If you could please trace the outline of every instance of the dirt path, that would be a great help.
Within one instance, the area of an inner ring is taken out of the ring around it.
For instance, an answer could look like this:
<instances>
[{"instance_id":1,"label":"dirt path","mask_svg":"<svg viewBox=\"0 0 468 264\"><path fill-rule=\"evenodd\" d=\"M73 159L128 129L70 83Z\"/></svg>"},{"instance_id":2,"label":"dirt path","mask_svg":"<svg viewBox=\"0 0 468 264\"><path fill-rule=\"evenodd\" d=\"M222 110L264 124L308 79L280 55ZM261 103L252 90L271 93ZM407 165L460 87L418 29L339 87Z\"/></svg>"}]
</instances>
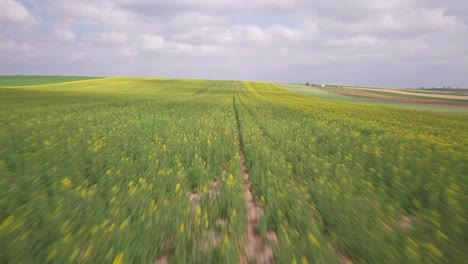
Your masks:
<instances>
[{"instance_id":1,"label":"dirt path","mask_svg":"<svg viewBox=\"0 0 468 264\"><path fill-rule=\"evenodd\" d=\"M253 190L247 165L246 164L245 156L242 149L239 151L241 162L241 167L244 181L245 199L247 206L247 229L245 243L245 254L246 259L241 260L241 263L250 263L254 261L259 264L273 263L273 250L270 246L265 244L263 239L256 231L260 219L263 215L263 210Z\"/></svg>"},{"instance_id":2,"label":"dirt path","mask_svg":"<svg viewBox=\"0 0 468 264\"><path fill-rule=\"evenodd\" d=\"M272 247L266 243L261 235L257 233L257 228L260 220L263 215L263 209L261 204L255 194L253 189L249 171L243 147L244 146L243 141L241 127L239 119L239 116L236 104L235 94L233 94L233 103L237 125L237 129L240 161L241 169L244 182L245 196L245 200L247 207L247 225L244 249L244 256L240 258L240 263L245 264L250 263L267 264L274 263L274 256ZM267 234L273 241L276 240L276 233L271 231Z\"/></svg>"},{"instance_id":3,"label":"dirt path","mask_svg":"<svg viewBox=\"0 0 468 264\"><path fill-rule=\"evenodd\" d=\"M399 94L408 95L412 95L424 97L436 98L453 99L457 99L468 100L468 96L458 95L445 95L441 94L425 93L416 93L402 90L398 89L386 89L368 88L350 87L346 87L346 88L362 90L373 91L383 92Z\"/></svg>"}]
</instances>

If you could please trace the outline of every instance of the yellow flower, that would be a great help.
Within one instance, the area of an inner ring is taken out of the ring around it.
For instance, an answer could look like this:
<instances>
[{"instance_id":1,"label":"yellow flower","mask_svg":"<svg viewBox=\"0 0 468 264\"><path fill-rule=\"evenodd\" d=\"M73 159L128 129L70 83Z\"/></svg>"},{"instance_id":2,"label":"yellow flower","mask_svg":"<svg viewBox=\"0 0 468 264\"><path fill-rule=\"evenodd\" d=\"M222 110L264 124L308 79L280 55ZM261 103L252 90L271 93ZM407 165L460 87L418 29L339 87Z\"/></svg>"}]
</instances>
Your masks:
<instances>
[{"instance_id":1,"label":"yellow flower","mask_svg":"<svg viewBox=\"0 0 468 264\"><path fill-rule=\"evenodd\" d=\"M175 188L175 191L178 192L179 192L181 184L180 186L180 182L179 184L178 182Z\"/></svg>"},{"instance_id":2,"label":"yellow flower","mask_svg":"<svg viewBox=\"0 0 468 264\"><path fill-rule=\"evenodd\" d=\"M119 253L116 257L113 262L113 264L122 264L123 262L123 253Z\"/></svg>"},{"instance_id":3,"label":"yellow flower","mask_svg":"<svg viewBox=\"0 0 468 264\"><path fill-rule=\"evenodd\" d=\"M69 188L72 184L71 180L67 177L67 178L62 179L62 185L67 188Z\"/></svg>"},{"instance_id":4,"label":"yellow flower","mask_svg":"<svg viewBox=\"0 0 468 264\"><path fill-rule=\"evenodd\" d=\"M443 257L443 253L431 243L430 242L427 246L427 248L429 251L430 252L435 256L439 257Z\"/></svg>"},{"instance_id":5,"label":"yellow flower","mask_svg":"<svg viewBox=\"0 0 468 264\"><path fill-rule=\"evenodd\" d=\"M448 236L444 233L439 230L438 229L436 233L437 237L438 237L444 240L448 240Z\"/></svg>"},{"instance_id":6,"label":"yellow flower","mask_svg":"<svg viewBox=\"0 0 468 264\"><path fill-rule=\"evenodd\" d=\"M14 217L15 216L11 215L3 221L0 225L0 231L1 229L5 229L10 226L11 226L14 221Z\"/></svg>"},{"instance_id":7,"label":"yellow flower","mask_svg":"<svg viewBox=\"0 0 468 264\"><path fill-rule=\"evenodd\" d=\"M184 232L184 223L181 224L179 229L180 233Z\"/></svg>"},{"instance_id":8,"label":"yellow flower","mask_svg":"<svg viewBox=\"0 0 468 264\"><path fill-rule=\"evenodd\" d=\"M58 252L59 251L55 248L52 248L49 252L47 258L47 260L51 261L51 260L55 258Z\"/></svg>"},{"instance_id":9,"label":"yellow flower","mask_svg":"<svg viewBox=\"0 0 468 264\"><path fill-rule=\"evenodd\" d=\"M89 246L86 250L83 256L86 258L89 258L91 255L93 251L93 247L91 246Z\"/></svg>"},{"instance_id":10,"label":"yellow flower","mask_svg":"<svg viewBox=\"0 0 468 264\"><path fill-rule=\"evenodd\" d=\"M229 178L227 182L227 185L232 186L234 185L234 178L232 174L229 174Z\"/></svg>"},{"instance_id":11,"label":"yellow flower","mask_svg":"<svg viewBox=\"0 0 468 264\"><path fill-rule=\"evenodd\" d=\"M128 219L124 220L120 226L120 230L123 230L127 227L128 223Z\"/></svg>"},{"instance_id":12,"label":"yellow flower","mask_svg":"<svg viewBox=\"0 0 468 264\"><path fill-rule=\"evenodd\" d=\"M78 255L79 251L79 249L75 248L71 255L70 254L69 260L73 261L74 260L75 260Z\"/></svg>"},{"instance_id":13,"label":"yellow flower","mask_svg":"<svg viewBox=\"0 0 468 264\"><path fill-rule=\"evenodd\" d=\"M115 224L113 222L111 225L107 230L108 233L112 233L113 232L115 228Z\"/></svg>"},{"instance_id":14,"label":"yellow flower","mask_svg":"<svg viewBox=\"0 0 468 264\"><path fill-rule=\"evenodd\" d=\"M314 235L310 233L309 232L308 237L312 244L316 245L314 246L319 246L319 244Z\"/></svg>"}]
</instances>

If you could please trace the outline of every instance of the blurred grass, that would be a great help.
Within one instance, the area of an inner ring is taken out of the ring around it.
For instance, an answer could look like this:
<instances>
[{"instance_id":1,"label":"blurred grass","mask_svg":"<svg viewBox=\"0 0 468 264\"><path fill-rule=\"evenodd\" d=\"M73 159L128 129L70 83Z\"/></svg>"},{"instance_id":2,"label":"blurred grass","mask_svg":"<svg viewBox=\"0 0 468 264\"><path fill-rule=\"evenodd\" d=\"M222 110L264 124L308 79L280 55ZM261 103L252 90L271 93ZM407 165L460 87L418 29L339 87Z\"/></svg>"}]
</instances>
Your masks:
<instances>
[{"instance_id":1,"label":"blurred grass","mask_svg":"<svg viewBox=\"0 0 468 264\"><path fill-rule=\"evenodd\" d=\"M106 78L0 89L0 256L0 263L153 263L162 256L169 256L171 263L239 263L243 256L247 218L244 184L240 168L239 145L241 136L254 190L265 212L256 230L262 238L275 231L278 241L272 245L277 263L441 263L462 263L466 258L466 195L468 120L466 116L403 109L399 106L381 106L380 102L336 94L308 87L288 87L309 95L305 96L270 83L144 78Z\"/></svg>"},{"instance_id":2,"label":"blurred grass","mask_svg":"<svg viewBox=\"0 0 468 264\"><path fill-rule=\"evenodd\" d=\"M467 242L464 230L467 223L466 191L468 131L466 116L461 116L370 105L340 102L299 95L269 83L245 82L235 90L244 134L245 150L251 170L254 187L266 202L266 229L276 230L279 234L277 257L281 264L304 259L309 263L332 263L339 259L343 263L463 263L468 255L465 249Z\"/></svg>"},{"instance_id":3,"label":"blurred grass","mask_svg":"<svg viewBox=\"0 0 468 264\"><path fill-rule=\"evenodd\" d=\"M238 250L241 246L246 223L246 212L238 152L236 123L232 108L232 91L228 83L213 81L109 78L64 83L0 89L0 240L0 263L153 263L162 256L168 255L173 263L238 263ZM223 183L223 177L233 178L228 184L221 184L218 197L209 197L214 180ZM199 198L195 204L189 200L190 193L195 193Z\"/></svg>"}]
</instances>

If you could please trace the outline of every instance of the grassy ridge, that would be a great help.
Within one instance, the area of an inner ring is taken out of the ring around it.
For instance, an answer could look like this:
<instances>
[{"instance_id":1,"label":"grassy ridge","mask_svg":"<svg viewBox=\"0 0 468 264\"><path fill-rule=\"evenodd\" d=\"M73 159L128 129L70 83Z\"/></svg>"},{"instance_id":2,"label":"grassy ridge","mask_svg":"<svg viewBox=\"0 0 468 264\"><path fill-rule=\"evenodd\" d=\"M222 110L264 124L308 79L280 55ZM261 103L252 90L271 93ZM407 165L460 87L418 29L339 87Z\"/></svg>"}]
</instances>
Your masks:
<instances>
[{"instance_id":1,"label":"grassy ridge","mask_svg":"<svg viewBox=\"0 0 468 264\"><path fill-rule=\"evenodd\" d=\"M67 82L73 81L86 80L99 78L101 77L93 77L71 76L48 76L40 75L36 76L32 75L0 75L0 86L25 86L32 85L47 84Z\"/></svg>"}]
</instances>

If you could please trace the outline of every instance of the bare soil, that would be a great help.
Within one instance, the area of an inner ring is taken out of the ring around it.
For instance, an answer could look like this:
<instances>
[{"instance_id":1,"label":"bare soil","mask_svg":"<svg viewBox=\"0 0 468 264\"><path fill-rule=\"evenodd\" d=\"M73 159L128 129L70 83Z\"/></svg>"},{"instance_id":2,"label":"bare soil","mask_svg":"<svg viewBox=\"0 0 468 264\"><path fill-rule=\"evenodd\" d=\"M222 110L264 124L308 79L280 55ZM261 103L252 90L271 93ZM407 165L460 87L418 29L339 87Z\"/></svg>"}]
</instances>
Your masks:
<instances>
[{"instance_id":1,"label":"bare soil","mask_svg":"<svg viewBox=\"0 0 468 264\"><path fill-rule=\"evenodd\" d=\"M163 255L163 256L159 258L159 259L155 261L155 264L167 264L171 263L169 261L169 256L165 255Z\"/></svg>"},{"instance_id":2,"label":"bare soil","mask_svg":"<svg viewBox=\"0 0 468 264\"><path fill-rule=\"evenodd\" d=\"M249 172L243 150L240 150L241 167L244 181L245 199L247 206L247 228L244 251L246 259L242 259L240 263L250 263L255 262L259 264L265 264L274 263L274 258L272 246L266 244L262 237L256 231L260 219L263 215L263 210L253 190ZM267 236L271 242L276 242L277 238L275 231L268 231Z\"/></svg>"}]
</instances>

